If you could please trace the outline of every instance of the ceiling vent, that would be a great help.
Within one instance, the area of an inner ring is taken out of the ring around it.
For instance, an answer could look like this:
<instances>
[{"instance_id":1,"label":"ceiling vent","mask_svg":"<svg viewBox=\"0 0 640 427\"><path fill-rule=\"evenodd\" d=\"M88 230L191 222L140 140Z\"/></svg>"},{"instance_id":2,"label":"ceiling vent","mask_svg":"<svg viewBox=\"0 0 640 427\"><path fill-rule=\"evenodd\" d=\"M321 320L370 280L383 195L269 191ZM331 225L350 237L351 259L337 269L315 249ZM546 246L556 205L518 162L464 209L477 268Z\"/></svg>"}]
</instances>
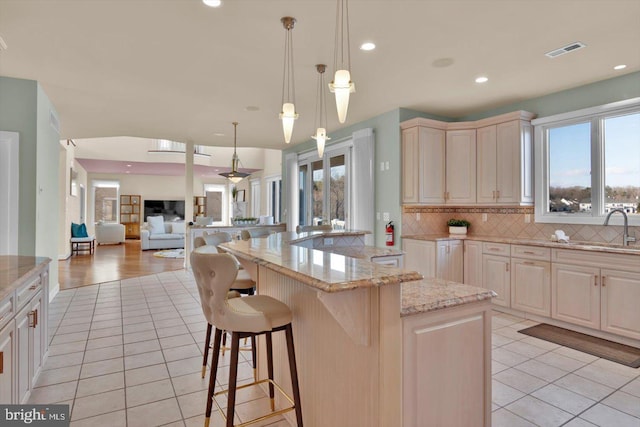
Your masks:
<instances>
[{"instance_id":1,"label":"ceiling vent","mask_svg":"<svg viewBox=\"0 0 640 427\"><path fill-rule=\"evenodd\" d=\"M554 58L586 47L586 45L580 42L575 42L565 46L546 53L544 54L550 58Z\"/></svg>"}]
</instances>

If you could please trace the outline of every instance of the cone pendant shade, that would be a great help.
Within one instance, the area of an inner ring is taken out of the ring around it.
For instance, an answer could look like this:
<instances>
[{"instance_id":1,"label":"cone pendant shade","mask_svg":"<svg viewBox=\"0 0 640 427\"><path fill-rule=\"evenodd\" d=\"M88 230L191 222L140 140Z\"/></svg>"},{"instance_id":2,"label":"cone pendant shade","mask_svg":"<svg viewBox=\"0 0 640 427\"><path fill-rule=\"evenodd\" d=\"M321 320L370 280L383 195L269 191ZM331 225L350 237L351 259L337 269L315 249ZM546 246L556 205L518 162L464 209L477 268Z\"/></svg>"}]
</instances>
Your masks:
<instances>
[{"instance_id":1,"label":"cone pendant shade","mask_svg":"<svg viewBox=\"0 0 640 427\"><path fill-rule=\"evenodd\" d=\"M285 40L284 69L283 75L282 98L282 109L279 117L282 121L284 137L286 144L290 143L293 130L294 122L299 116L295 110L295 98L294 75L293 52L292 30L296 21L294 17L284 17L280 19L286 31Z\"/></svg>"}]
</instances>

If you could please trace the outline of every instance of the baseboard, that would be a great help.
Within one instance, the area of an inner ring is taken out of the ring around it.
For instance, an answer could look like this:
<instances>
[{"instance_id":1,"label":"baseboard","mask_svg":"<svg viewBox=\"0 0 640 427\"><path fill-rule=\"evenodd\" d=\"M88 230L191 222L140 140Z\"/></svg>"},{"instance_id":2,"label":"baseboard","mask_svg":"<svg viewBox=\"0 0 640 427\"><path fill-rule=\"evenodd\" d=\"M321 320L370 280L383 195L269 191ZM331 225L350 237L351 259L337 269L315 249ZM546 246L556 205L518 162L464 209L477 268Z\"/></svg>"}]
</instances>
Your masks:
<instances>
[{"instance_id":1,"label":"baseboard","mask_svg":"<svg viewBox=\"0 0 640 427\"><path fill-rule=\"evenodd\" d=\"M65 260L71 257L72 254L70 250L69 252L68 252L64 254L59 255L58 258L59 261Z\"/></svg>"}]
</instances>

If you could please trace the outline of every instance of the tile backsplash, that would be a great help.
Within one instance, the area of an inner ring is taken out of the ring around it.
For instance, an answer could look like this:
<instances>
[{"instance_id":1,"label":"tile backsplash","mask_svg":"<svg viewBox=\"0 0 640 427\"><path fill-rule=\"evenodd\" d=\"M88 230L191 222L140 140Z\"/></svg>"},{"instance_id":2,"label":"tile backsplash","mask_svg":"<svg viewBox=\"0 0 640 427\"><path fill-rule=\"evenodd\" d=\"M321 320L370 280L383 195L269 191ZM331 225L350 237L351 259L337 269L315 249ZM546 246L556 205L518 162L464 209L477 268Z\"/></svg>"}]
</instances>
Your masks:
<instances>
[{"instance_id":1,"label":"tile backsplash","mask_svg":"<svg viewBox=\"0 0 640 427\"><path fill-rule=\"evenodd\" d=\"M402 217L402 235L440 234L448 232L447 220L453 217L468 220L471 224L468 233L472 235L544 240L549 240L554 233L556 229L561 229L574 241L580 241L622 244L623 226L584 225L572 224L534 223L534 207L459 207L455 208L439 207L404 206ZM640 227L629 227L630 234L640 231ZM483 221L483 215L486 215L486 221ZM530 222L524 222L528 218Z\"/></svg>"}]
</instances>

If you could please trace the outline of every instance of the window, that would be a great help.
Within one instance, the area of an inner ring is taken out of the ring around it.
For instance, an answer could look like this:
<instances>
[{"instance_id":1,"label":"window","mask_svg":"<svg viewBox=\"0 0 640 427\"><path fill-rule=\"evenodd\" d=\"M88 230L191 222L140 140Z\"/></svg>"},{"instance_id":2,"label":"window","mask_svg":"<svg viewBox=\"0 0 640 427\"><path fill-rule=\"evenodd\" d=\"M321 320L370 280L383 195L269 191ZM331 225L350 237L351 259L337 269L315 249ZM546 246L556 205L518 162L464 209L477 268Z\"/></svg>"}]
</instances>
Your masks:
<instances>
[{"instance_id":1,"label":"window","mask_svg":"<svg viewBox=\"0 0 640 427\"><path fill-rule=\"evenodd\" d=\"M115 223L119 222L118 213L118 201L119 183L114 181L93 181L94 205L94 222L101 222L99 221Z\"/></svg>"},{"instance_id":2,"label":"window","mask_svg":"<svg viewBox=\"0 0 640 427\"><path fill-rule=\"evenodd\" d=\"M589 224L602 224L605 215L613 209L620 208L627 213L632 224L640 224L640 98L532 121L535 126L536 172L536 222L549 222Z\"/></svg>"},{"instance_id":3,"label":"window","mask_svg":"<svg viewBox=\"0 0 640 427\"><path fill-rule=\"evenodd\" d=\"M326 151L322 159L318 158L315 152L309 154L300 158L298 170L299 200L299 213L298 224L303 225L317 225L321 223L331 223L334 229L345 229L348 212L348 169L351 147L343 145Z\"/></svg>"},{"instance_id":4,"label":"window","mask_svg":"<svg viewBox=\"0 0 640 427\"><path fill-rule=\"evenodd\" d=\"M257 218L261 217L261 208L260 185L260 179L250 179L251 199L251 216Z\"/></svg>"}]
</instances>

